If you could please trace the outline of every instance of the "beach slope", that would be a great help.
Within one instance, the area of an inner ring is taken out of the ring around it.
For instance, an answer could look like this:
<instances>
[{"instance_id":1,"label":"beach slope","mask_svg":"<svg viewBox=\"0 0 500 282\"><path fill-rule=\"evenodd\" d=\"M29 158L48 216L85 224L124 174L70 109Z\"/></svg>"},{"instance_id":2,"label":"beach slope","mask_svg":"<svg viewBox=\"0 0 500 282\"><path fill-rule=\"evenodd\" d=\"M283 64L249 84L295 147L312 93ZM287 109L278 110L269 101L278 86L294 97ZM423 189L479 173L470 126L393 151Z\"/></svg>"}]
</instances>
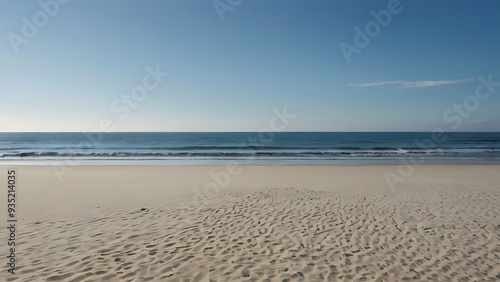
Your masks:
<instances>
[{"instance_id":1,"label":"beach slope","mask_svg":"<svg viewBox=\"0 0 500 282\"><path fill-rule=\"evenodd\" d=\"M1 232L2 252L0 279L10 281L355 281L403 281L408 280L445 281L465 281L494 280L500 277L500 166L418 166L395 185L389 185L386 179L387 172L398 174L398 166L263 166L259 167L179 166L80 166L58 178L51 166L17 166L17 268L13 276L6 271L7 232ZM3 180L0 206L5 207L7 200L7 167L1 167ZM2 208L2 223L6 222L6 208Z\"/></svg>"}]
</instances>

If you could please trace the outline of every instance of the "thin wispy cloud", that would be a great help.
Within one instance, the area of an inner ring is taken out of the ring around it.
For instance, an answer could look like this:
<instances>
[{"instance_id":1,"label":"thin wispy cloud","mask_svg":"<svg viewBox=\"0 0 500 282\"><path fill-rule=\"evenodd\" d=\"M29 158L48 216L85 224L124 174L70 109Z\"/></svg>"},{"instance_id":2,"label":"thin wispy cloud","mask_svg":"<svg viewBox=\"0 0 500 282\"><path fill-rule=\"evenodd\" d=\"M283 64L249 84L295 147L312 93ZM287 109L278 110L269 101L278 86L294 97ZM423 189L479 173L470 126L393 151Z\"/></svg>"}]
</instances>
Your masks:
<instances>
[{"instance_id":1,"label":"thin wispy cloud","mask_svg":"<svg viewBox=\"0 0 500 282\"><path fill-rule=\"evenodd\" d=\"M473 81L473 79L464 79L460 80L441 80L437 81L433 80L423 81L386 81L366 83L351 83L347 85L358 88L363 87L371 87L387 85L392 85L399 86L396 88L413 88L432 87L446 85L463 83Z\"/></svg>"},{"instance_id":2,"label":"thin wispy cloud","mask_svg":"<svg viewBox=\"0 0 500 282\"><path fill-rule=\"evenodd\" d=\"M487 123L488 121L488 119L477 119L475 120L469 120L464 122L469 123L476 124L481 123Z\"/></svg>"}]
</instances>

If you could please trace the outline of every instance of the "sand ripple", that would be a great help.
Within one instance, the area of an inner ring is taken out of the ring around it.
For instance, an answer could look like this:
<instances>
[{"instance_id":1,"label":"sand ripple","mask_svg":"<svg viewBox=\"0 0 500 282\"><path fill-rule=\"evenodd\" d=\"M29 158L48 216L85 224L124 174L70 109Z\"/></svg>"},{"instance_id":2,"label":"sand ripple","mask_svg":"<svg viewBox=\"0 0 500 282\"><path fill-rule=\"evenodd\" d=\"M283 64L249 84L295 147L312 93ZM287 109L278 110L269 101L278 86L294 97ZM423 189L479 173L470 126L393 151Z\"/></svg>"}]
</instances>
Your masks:
<instances>
[{"instance_id":1,"label":"sand ripple","mask_svg":"<svg viewBox=\"0 0 500 282\"><path fill-rule=\"evenodd\" d=\"M246 192L227 190L210 199L210 205L181 212L182 204L170 206L142 202L143 208L125 209L94 208L100 210L91 217L32 222L24 224L20 238L20 268L16 277L11 277L9 281L287 281L494 281L500 276L500 219L499 214L500 190L494 186L474 187L470 185L450 184L422 184L391 191L361 194L359 189L340 189L333 192L318 191L301 188L265 188Z\"/></svg>"}]
</instances>

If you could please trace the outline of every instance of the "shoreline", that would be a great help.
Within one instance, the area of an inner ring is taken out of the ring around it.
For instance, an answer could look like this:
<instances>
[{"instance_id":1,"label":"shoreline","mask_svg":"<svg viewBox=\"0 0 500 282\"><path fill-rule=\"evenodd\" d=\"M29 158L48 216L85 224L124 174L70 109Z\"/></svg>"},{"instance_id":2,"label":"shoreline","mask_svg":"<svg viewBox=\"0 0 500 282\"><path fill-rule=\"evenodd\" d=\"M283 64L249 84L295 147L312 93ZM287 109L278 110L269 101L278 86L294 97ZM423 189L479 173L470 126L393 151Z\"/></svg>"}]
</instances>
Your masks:
<instances>
[{"instance_id":1,"label":"shoreline","mask_svg":"<svg viewBox=\"0 0 500 282\"><path fill-rule=\"evenodd\" d=\"M60 165L73 167L82 166L219 166L234 163L241 166L380 166L403 165L423 166L432 165L500 165L500 159L427 159L419 160L416 158L403 158L399 159L340 159L330 160L308 159L297 160L275 159L257 159L253 160L243 159L217 159L203 160L199 159L193 160L116 160L111 159L99 160L71 159L49 160L0 160L0 166L56 166Z\"/></svg>"}]
</instances>

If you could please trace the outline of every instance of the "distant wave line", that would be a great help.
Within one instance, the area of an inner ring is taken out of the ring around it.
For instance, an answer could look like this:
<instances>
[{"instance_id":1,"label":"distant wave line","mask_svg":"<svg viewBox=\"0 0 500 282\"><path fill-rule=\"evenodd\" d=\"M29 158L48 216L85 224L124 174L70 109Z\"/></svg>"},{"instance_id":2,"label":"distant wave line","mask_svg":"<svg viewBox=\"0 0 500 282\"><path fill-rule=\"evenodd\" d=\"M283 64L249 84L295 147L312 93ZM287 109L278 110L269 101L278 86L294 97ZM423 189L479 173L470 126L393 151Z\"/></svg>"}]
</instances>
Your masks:
<instances>
[{"instance_id":1,"label":"distant wave line","mask_svg":"<svg viewBox=\"0 0 500 282\"><path fill-rule=\"evenodd\" d=\"M459 149L431 150L427 149L421 150L408 150L376 151L365 150L355 151L301 151L261 152L257 151L252 153L243 151L237 152L201 152L197 151L189 152L98 152L80 153L58 152L30 152L8 153L0 154L0 158L22 158L57 157L77 158L94 157L183 157L250 157L254 156L261 157L319 157L323 156L327 157L344 156L362 157L367 156L373 157L382 156L400 156L423 155L440 155L445 156L450 155L488 153L500 153L500 149Z\"/></svg>"}]
</instances>

